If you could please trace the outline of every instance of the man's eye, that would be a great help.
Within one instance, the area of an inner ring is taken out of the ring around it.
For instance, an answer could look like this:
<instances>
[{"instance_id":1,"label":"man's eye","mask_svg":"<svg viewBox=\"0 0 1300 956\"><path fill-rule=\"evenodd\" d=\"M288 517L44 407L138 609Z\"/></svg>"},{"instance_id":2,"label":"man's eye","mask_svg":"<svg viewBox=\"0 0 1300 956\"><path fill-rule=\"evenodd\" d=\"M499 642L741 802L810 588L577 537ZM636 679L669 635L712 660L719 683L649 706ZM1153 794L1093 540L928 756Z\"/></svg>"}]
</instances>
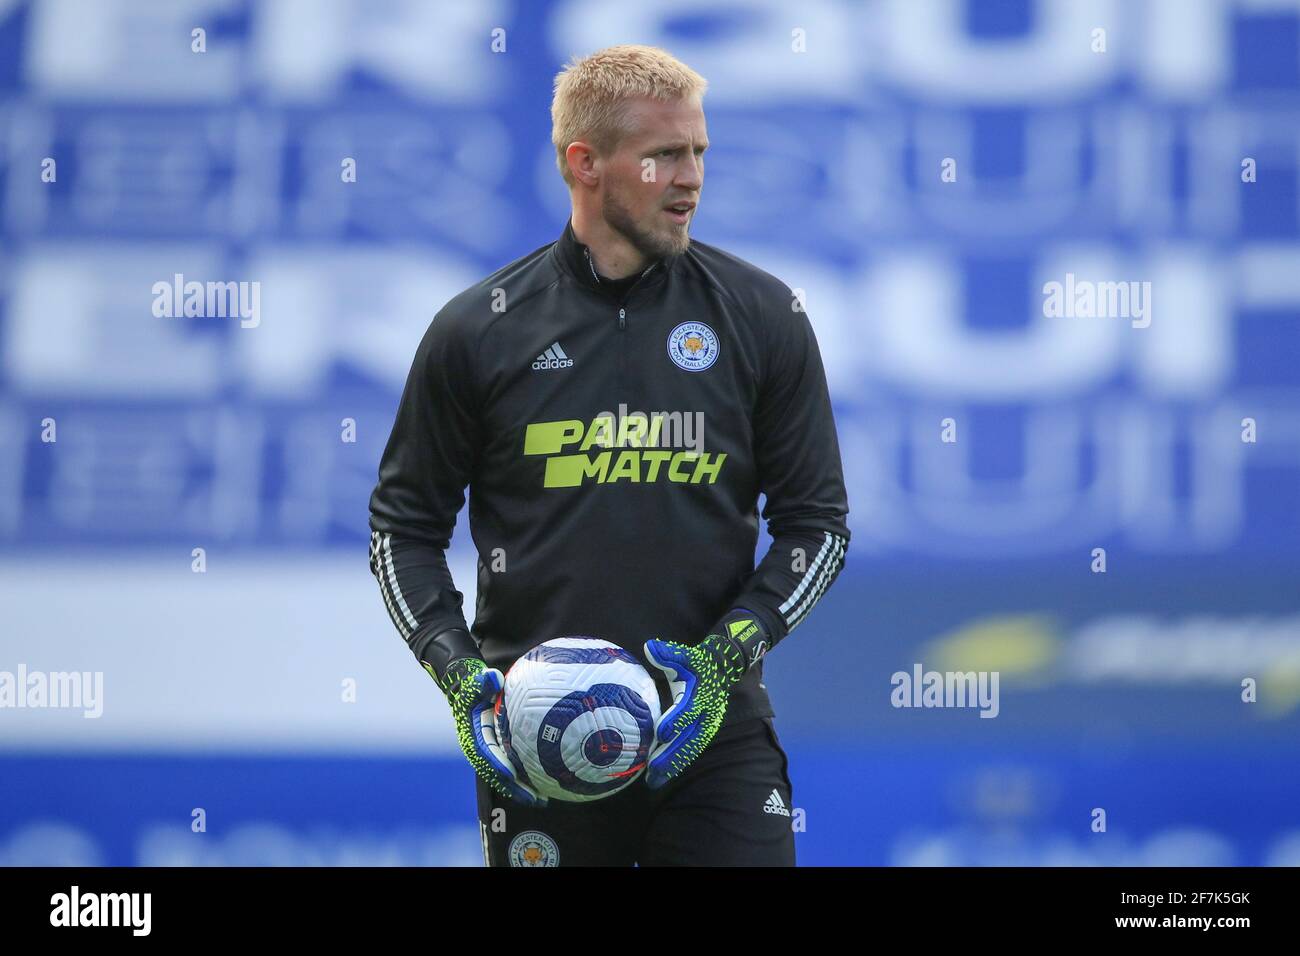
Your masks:
<instances>
[{"instance_id":1,"label":"man's eye","mask_svg":"<svg viewBox=\"0 0 1300 956\"><path fill-rule=\"evenodd\" d=\"M669 157L675 154L675 150L669 149L660 151L658 155L662 156Z\"/></svg>"}]
</instances>

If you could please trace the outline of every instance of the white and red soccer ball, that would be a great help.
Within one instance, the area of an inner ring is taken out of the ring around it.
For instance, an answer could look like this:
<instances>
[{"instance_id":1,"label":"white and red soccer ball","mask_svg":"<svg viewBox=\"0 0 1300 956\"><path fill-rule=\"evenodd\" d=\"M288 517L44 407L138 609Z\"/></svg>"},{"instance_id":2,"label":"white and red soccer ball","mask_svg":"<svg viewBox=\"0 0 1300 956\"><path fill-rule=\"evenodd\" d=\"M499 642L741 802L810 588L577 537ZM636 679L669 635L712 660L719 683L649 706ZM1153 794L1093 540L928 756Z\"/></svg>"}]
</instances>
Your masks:
<instances>
[{"instance_id":1,"label":"white and red soccer ball","mask_svg":"<svg viewBox=\"0 0 1300 956\"><path fill-rule=\"evenodd\" d=\"M630 652L606 641L587 637L564 637L547 641L522 656L510 668L495 709L498 734L520 779L545 798L577 802L600 800L628 786L644 771L660 715L660 697L651 673Z\"/></svg>"}]
</instances>

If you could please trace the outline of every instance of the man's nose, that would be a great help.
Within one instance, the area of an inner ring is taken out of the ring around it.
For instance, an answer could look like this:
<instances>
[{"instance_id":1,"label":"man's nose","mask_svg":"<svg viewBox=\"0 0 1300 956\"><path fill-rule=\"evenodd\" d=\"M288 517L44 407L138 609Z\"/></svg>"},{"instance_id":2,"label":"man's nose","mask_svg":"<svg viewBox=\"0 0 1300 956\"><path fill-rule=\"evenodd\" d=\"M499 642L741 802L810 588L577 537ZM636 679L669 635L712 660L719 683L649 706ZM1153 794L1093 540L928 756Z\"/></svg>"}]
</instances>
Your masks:
<instances>
[{"instance_id":1,"label":"man's nose","mask_svg":"<svg viewBox=\"0 0 1300 956\"><path fill-rule=\"evenodd\" d=\"M674 178L674 185L686 189L698 190L702 187L703 171L703 164L702 157L691 155L687 161L678 165L677 174Z\"/></svg>"}]
</instances>

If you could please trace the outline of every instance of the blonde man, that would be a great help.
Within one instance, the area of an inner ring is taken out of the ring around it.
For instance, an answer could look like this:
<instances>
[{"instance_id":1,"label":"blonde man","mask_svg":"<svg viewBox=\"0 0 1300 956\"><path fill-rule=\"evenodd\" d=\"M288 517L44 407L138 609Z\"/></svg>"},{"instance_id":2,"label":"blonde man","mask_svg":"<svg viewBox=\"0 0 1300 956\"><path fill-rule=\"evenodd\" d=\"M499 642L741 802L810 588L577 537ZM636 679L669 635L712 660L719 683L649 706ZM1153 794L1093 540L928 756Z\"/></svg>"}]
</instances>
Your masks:
<instances>
[{"instance_id":1,"label":"blonde man","mask_svg":"<svg viewBox=\"0 0 1300 956\"><path fill-rule=\"evenodd\" d=\"M557 165L571 192L572 215L560 239L517 260L451 300L435 317L418 349L371 499L371 566L395 625L449 699L463 750L477 772L481 831L488 865L795 864L791 785L762 676L763 657L805 618L840 572L849 537L841 462L823 367L811 325L788 286L758 268L688 235L701 196L708 137L702 106L706 80L662 49L618 45L574 60L556 77L552 114ZM644 746L645 780L590 803L544 802L515 770L493 733L490 709L506 668L540 643L564 635L600 636L664 672L672 701ZM469 488L470 528L480 555L477 615L469 628L443 555ZM644 441L646 421L611 423L604 440L590 440L615 408L664 411L662 420L698 422L689 450ZM755 568L759 493L773 544Z\"/></svg>"}]
</instances>

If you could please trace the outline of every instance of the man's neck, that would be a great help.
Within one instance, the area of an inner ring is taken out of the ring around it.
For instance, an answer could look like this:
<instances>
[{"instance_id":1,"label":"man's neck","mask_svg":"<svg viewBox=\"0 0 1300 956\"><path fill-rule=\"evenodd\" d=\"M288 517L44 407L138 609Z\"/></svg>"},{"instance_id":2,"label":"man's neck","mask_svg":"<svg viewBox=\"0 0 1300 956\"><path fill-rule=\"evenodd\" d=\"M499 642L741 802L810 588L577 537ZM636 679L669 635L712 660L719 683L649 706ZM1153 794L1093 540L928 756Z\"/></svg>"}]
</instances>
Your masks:
<instances>
[{"instance_id":1,"label":"man's neck","mask_svg":"<svg viewBox=\"0 0 1300 956\"><path fill-rule=\"evenodd\" d=\"M571 219L574 233L579 242L588 248L596 271L602 277L618 280L642 272L650 265L650 261L623 236L615 231L601 218L584 216L579 209L574 208Z\"/></svg>"}]
</instances>

